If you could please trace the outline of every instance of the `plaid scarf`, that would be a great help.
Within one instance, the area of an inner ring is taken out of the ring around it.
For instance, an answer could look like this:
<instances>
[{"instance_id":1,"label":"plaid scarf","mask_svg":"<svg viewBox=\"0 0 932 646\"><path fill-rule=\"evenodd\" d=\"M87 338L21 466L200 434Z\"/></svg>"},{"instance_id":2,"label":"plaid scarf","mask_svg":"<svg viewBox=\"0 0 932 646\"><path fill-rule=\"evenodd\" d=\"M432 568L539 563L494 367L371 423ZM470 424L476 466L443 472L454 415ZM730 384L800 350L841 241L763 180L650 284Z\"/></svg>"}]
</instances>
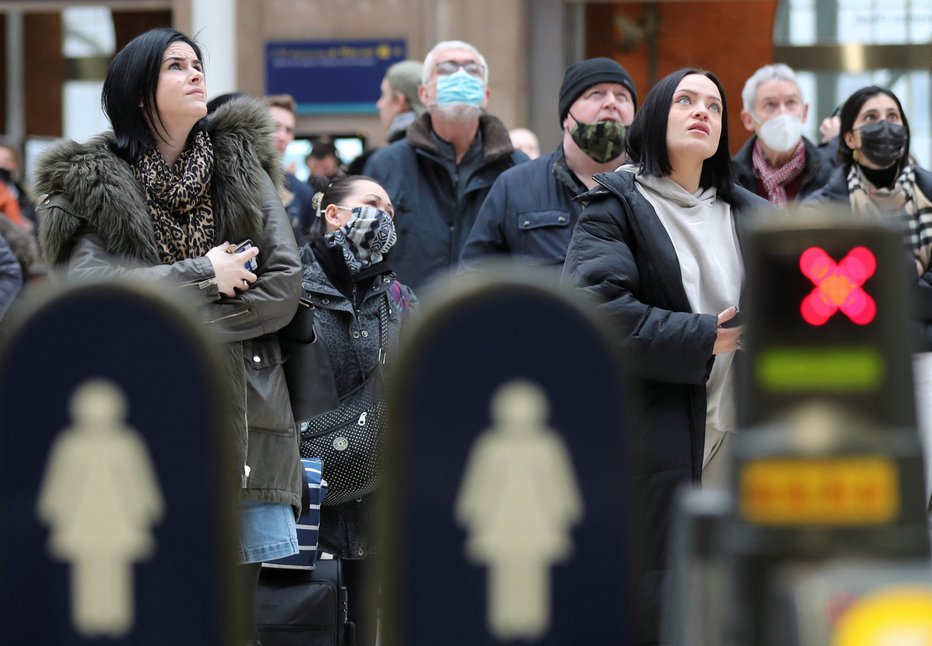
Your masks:
<instances>
[{"instance_id":1,"label":"plaid scarf","mask_svg":"<svg viewBox=\"0 0 932 646\"><path fill-rule=\"evenodd\" d=\"M396 242L396 233L392 218L380 210L370 206L352 208L353 214L344 226L327 234L324 239L328 247L339 247L349 270L354 275L365 269L382 261L384 255Z\"/></svg>"},{"instance_id":2,"label":"plaid scarf","mask_svg":"<svg viewBox=\"0 0 932 646\"><path fill-rule=\"evenodd\" d=\"M858 164L852 164L847 178L850 203L854 212L883 217L898 217L904 225L904 246L921 264L924 270L929 270L932 257L932 201L920 191L916 184L915 169L908 162L898 176L892 188L876 188L864 176Z\"/></svg>"},{"instance_id":3,"label":"plaid scarf","mask_svg":"<svg viewBox=\"0 0 932 646\"><path fill-rule=\"evenodd\" d=\"M215 246L216 233L210 195L210 185L213 161L213 149L208 135L201 130L195 136L191 144L179 157L173 166L169 167L157 149L152 149L143 154L133 166L134 175L143 187L161 262L167 264L204 255Z\"/></svg>"},{"instance_id":4,"label":"plaid scarf","mask_svg":"<svg viewBox=\"0 0 932 646\"><path fill-rule=\"evenodd\" d=\"M756 175L761 181L767 193L767 200L778 206L783 206L788 202L785 187L799 176L805 168L806 162L804 143L801 139L790 160L779 168L774 167L767 158L758 138L753 148L752 162Z\"/></svg>"}]
</instances>

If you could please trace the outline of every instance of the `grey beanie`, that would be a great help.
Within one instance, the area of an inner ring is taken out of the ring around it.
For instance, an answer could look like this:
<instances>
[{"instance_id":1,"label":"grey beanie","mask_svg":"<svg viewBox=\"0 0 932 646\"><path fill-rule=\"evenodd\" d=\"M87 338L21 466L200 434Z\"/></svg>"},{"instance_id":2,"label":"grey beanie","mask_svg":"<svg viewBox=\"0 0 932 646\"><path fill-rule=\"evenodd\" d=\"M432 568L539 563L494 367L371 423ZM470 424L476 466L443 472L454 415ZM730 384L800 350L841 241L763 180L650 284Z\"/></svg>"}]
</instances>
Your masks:
<instances>
[{"instance_id":1,"label":"grey beanie","mask_svg":"<svg viewBox=\"0 0 932 646\"><path fill-rule=\"evenodd\" d=\"M559 100L559 116L561 125L565 118L571 105L589 88L600 83L617 83L626 88L631 94L635 109L637 109L637 96L634 83L627 70L614 60L607 58L594 58L576 62L567 69L560 89Z\"/></svg>"},{"instance_id":2,"label":"grey beanie","mask_svg":"<svg viewBox=\"0 0 932 646\"><path fill-rule=\"evenodd\" d=\"M422 81L422 73L423 65L421 61L413 60L406 60L393 64L387 71L385 77L392 88L405 96L416 115L420 117L426 110L419 98L418 91Z\"/></svg>"}]
</instances>

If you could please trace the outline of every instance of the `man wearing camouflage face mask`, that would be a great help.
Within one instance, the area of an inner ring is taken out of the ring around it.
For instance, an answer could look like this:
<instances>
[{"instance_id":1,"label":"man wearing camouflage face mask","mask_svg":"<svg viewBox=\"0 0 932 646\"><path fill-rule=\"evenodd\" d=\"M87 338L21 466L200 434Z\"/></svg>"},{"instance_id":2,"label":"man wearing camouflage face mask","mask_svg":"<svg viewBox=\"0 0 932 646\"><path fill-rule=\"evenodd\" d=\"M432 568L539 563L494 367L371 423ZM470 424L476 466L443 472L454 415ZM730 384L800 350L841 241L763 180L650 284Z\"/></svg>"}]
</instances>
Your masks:
<instances>
[{"instance_id":1,"label":"man wearing camouflage face mask","mask_svg":"<svg viewBox=\"0 0 932 646\"><path fill-rule=\"evenodd\" d=\"M551 154L518 166L504 173L497 179L481 209L461 255L461 264L468 265L486 256L512 254L534 264L561 266L576 222L584 204L576 198L595 186L593 174L614 170L625 162L625 129L633 121L637 103L635 85L627 71L615 61L607 58L592 58L575 63L566 70L559 95L559 115L563 133L562 142Z\"/></svg>"}]
</instances>

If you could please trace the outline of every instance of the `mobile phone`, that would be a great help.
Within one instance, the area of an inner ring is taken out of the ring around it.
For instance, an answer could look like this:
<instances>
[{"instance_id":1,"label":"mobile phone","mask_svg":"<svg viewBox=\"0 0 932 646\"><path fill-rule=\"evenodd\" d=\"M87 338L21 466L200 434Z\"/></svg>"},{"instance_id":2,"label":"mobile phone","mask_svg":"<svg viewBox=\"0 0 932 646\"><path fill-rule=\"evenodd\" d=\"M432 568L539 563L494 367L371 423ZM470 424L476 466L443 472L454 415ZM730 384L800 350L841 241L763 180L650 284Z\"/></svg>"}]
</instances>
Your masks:
<instances>
[{"instance_id":1,"label":"mobile phone","mask_svg":"<svg viewBox=\"0 0 932 646\"><path fill-rule=\"evenodd\" d=\"M233 251L233 253L241 253L253 247L252 241L248 239L237 245ZM243 265L246 269L254 273L258 267L258 264L255 258L251 258Z\"/></svg>"},{"instance_id":2,"label":"mobile phone","mask_svg":"<svg viewBox=\"0 0 932 646\"><path fill-rule=\"evenodd\" d=\"M731 328L739 326L745 324L745 317L744 312L739 310L732 319L730 319L721 325L722 327Z\"/></svg>"}]
</instances>

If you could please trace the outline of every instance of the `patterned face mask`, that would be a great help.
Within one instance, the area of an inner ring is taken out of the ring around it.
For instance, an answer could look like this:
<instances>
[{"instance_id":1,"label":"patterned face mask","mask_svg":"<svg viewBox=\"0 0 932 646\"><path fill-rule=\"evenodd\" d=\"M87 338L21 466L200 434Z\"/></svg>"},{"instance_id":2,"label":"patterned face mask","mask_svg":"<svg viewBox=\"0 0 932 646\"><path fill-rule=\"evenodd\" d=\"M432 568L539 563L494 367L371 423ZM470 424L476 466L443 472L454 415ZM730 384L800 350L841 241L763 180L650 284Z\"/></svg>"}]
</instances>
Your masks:
<instances>
[{"instance_id":1,"label":"patterned face mask","mask_svg":"<svg viewBox=\"0 0 932 646\"><path fill-rule=\"evenodd\" d=\"M605 163L623 155L625 151L625 145L626 127L623 123L614 121L603 121L592 124L583 123L577 120L570 112L569 116L575 121L575 125L570 129L570 134L573 140L585 154L598 163Z\"/></svg>"},{"instance_id":2,"label":"patterned face mask","mask_svg":"<svg viewBox=\"0 0 932 646\"><path fill-rule=\"evenodd\" d=\"M394 244L397 238L392 216L386 212L371 206L364 206L352 208L336 205L339 209L350 210L352 215L345 225L324 236L329 247L342 247L344 259L352 274L356 274L360 271L383 260L383 256Z\"/></svg>"}]
</instances>

